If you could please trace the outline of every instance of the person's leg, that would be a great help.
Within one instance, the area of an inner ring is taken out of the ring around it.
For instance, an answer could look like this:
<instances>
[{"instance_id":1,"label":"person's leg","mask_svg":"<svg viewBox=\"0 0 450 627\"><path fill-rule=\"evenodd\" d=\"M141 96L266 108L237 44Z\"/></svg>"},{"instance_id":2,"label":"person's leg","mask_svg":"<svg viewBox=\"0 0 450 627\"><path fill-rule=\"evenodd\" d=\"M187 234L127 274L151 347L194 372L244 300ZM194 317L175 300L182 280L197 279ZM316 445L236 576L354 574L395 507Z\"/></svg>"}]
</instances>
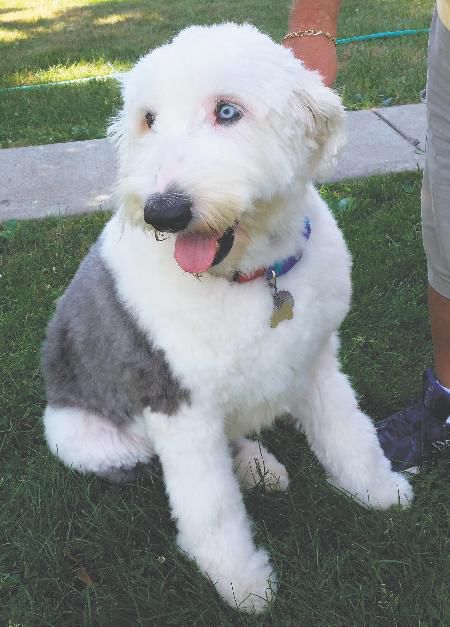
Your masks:
<instances>
[{"instance_id":1,"label":"person's leg","mask_svg":"<svg viewBox=\"0 0 450 627\"><path fill-rule=\"evenodd\" d=\"M426 165L424 176L422 194L422 215L424 248L427 256L429 289L429 310L436 374L440 383L446 387L450 387L450 65L448 61L450 57L450 33L435 13L429 45L429 59L427 83L427 119L428 127Z\"/></svg>"},{"instance_id":2,"label":"person's leg","mask_svg":"<svg viewBox=\"0 0 450 627\"><path fill-rule=\"evenodd\" d=\"M450 388L450 299L442 295L429 284L428 296L429 312L433 344L435 370L438 381L447 388Z\"/></svg>"},{"instance_id":3,"label":"person's leg","mask_svg":"<svg viewBox=\"0 0 450 627\"><path fill-rule=\"evenodd\" d=\"M431 456L434 449L439 448L448 442L450 426L445 422L450 415L450 395L441 387L450 388L450 63L450 33L435 13L429 40L427 88L427 149L422 188L422 222L423 242L428 266L429 315L431 327L436 377L429 368L424 374L422 399L414 406L390 416L376 425L379 439L386 456L390 459L394 468L401 470L417 465Z\"/></svg>"}]
</instances>

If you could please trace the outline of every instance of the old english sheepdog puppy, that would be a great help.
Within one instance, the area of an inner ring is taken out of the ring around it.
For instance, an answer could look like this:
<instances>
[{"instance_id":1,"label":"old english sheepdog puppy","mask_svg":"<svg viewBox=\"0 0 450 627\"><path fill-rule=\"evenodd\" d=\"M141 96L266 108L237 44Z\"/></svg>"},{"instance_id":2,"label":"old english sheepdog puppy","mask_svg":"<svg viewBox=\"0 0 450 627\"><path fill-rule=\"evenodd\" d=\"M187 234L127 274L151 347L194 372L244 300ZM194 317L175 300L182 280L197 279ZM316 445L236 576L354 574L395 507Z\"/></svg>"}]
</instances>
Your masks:
<instances>
[{"instance_id":1,"label":"old english sheepdog puppy","mask_svg":"<svg viewBox=\"0 0 450 627\"><path fill-rule=\"evenodd\" d=\"M77 471L117 479L129 477L136 465L149 463L153 456L159 457L174 518L178 526L178 544L210 578L225 601L246 610L262 610L276 592L276 577L265 550L256 547L239 488L258 481L258 466L263 466L268 489L287 489L287 470L272 454L247 437L273 424L276 416L290 414L330 476L330 481L366 505L383 508L412 499L411 487L402 475L393 472L381 449L371 420L359 410L351 385L339 367L337 330L348 310L351 290L349 253L333 217L311 182L322 168L332 163L343 140L344 112L337 94L324 86L318 74L307 70L291 53L251 26L228 24L209 27L192 27L141 59L124 79L124 108L110 129L119 152L118 210L88 254L58 305L49 329L42 356L49 403L44 413L45 435L52 452Z\"/></svg>"}]
</instances>

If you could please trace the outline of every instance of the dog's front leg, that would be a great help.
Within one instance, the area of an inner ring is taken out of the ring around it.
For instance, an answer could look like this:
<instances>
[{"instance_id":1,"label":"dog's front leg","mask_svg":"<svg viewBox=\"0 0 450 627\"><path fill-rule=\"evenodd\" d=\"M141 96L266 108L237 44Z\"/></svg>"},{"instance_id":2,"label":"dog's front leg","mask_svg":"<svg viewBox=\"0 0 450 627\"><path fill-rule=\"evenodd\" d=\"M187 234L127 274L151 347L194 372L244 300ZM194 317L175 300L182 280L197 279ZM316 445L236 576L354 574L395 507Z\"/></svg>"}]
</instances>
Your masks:
<instances>
[{"instance_id":1,"label":"dog's front leg","mask_svg":"<svg viewBox=\"0 0 450 627\"><path fill-rule=\"evenodd\" d=\"M408 505L413 495L412 489L406 478L400 474L391 470L390 463L384 455L378 440L375 427L369 417L359 409L356 397L348 379L340 370L336 354L337 340L333 337L321 354L311 376L310 383L297 398L291 409L294 416L298 417L302 427L314 452L329 474L331 483L355 496L363 505L384 509L397 504Z\"/></svg>"},{"instance_id":2,"label":"dog's front leg","mask_svg":"<svg viewBox=\"0 0 450 627\"><path fill-rule=\"evenodd\" d=\"M168 416L147 411L145 417L148 432L162 465L165 483L174 517L178 527L178 544L199 566L211 579L220 594L228 603L241 609L261 611L272 597L275 586L275 577L266 552L255 547L252 537L250 523L245 510L238 483L233 471L231 454L220 417L196 413L190 407L175 416Z\"/></svg>"}]
</instances>

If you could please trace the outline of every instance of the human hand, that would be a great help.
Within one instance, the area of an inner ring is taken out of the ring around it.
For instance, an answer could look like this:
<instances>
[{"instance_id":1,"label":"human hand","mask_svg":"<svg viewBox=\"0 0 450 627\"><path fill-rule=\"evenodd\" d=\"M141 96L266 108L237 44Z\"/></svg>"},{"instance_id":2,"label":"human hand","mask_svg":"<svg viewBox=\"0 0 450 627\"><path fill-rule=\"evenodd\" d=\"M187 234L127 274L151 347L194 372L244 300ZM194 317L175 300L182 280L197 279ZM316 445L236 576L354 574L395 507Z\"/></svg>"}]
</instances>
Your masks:
<instances>
[{"instance_id":1,"label":"human hand","mask_svg":"<svg viewBox=\"0 0 450 627\"><path fill-rule=\"evenodd\" d=\"M296 58L302 61L307 68L313 70L317 70L321 75L326 86L330 87L334 84L337 73L337 56L335 44L324 36L306 36L302 37L295 37L285 40L282 45L292 50Z\"/></svg>"}]
</instances>

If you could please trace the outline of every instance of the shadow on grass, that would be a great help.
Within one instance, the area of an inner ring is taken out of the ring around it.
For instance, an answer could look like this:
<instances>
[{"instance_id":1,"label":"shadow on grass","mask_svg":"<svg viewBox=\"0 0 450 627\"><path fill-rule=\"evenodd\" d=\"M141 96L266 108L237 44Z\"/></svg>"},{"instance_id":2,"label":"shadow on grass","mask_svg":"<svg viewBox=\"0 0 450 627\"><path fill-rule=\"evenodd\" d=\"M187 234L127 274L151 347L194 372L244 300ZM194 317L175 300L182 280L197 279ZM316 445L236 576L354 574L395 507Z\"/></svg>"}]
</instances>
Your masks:
<instances>
[{"instance_id":1,"label":"shadow on grass","mask_svg":"<svg viewBox=\"0 0 450 627\"><path fill-rule=\"evenodd\" d=\"M5 42L0 43L0 72L3 86L22 85L24 78L21 73L32 73L37 70L48 69L61 65L66 66L75 63L81 63L98 65L111 61L120 65L129 65L147 50L160 44L171 36L177 30L170 18L170 7L166 7L164 2L154 3L162 5L163 13L149 8L144 3L111 1L98 4L64 9L56 9L53 14L34 17L31 13L9 21L4 17L0 19L0 28L13 34L18 32L18 39L12 42L5 36Z\"/></svg>"},{"instance_id":2,"label":"shadow on grass","mask_svg":"<svg viewBox=\"0 0 450 627\"><path fill-rule=\"evenodd\" d=\"M17 41L12 49L10 42L5 42L2 46L7 54L14 54L19 62L15 64L15 70L29 66L29 60L34 67L38 65L37 60L45 56L55 63L67 61L68 51L72 61L85 57L87 53L95 57L94 50L99 48L104 55L104 45L112 44L117 58L128 61L136 56L136 29L140 32L141 49L145 33L148 40L159 42L170 33L168 9L165 9L166 16L155 10L150 10L140 2L127 2L112 1L92 5L55 10L51 15L36 18L32 15L18 19L7 21L3 18L0 24L4 31L18 31L26 36ZM130 46L124 46L124 38L127 34L130 41ZM33 60L27 57L31 50L37 59Z\"/></svg>"},{"instance_id":3,"label":"shadow on grass","mask_svg":"<svg viewBox=\"0 0 450 627\"><path fill-rule=\"evenodd\" d=\"M83 32L92 30L92 26L102 26L102 19L107 19L104 25L113 27L124 18L131 21L140 19L147 23L163 19L158 12L147 12L140 2L121 2L116 0L99 4L75 7L68 9L54 10L52 16L46 17L16 19L2 22L2 29L7 30L18 30L27 32L27 39L44 37L57 32L63 32L71 37L78 39ZM2 10L2 14L16 13L16 11L10 11Z\"/></svg>"},{"instance_id":4,"label":"shadow on grass","mask_svg":"<svg viewBox=\"0 0 450 627\"><path fill-rule=\"evenodd\" d=\"M121 2L116 0L63 9L55 8L51 14L39 16L35 10L18 18L7 21L4 16L0 21L0 29L20 32L23 36L12 45L8 42L0 43L3 58L0 62L0 70L4 67L2 83L15 84L14 74L22 70L41 69L52 65L73 63L82 60L100 58L127 64L133 62L142 54L168 40L183 27L195 23L206 24L226 20L251 21L267 30L267 23L274 25L279 21L280 10L287 15L290 1L282 0L275 16L271 2L248 1L238 6L232 6L233 3L211 2L204 0L198 2L176 1L168 3L161 0L154 0L151 5L134 0Z\"/></svg>"}]
</instances>

